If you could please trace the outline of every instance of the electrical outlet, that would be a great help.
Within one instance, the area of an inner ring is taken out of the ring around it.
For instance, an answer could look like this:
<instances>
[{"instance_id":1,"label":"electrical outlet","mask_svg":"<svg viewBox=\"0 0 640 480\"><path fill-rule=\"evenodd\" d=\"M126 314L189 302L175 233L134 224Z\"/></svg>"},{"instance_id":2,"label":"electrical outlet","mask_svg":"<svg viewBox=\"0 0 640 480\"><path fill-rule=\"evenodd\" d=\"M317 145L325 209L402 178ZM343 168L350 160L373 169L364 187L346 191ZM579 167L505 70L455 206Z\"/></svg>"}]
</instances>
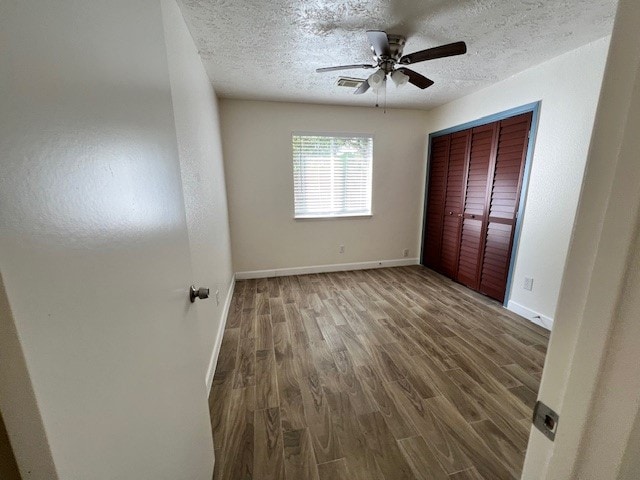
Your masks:
<instances>
[{"instance_id":1,"label":"electrical outlet","mask_svg":"<svg viewBox=\"0 0 640 480\"><path fill-rule=\"evenodd\" d=\"M533 287L533 278L529 277L525 277L524 279L523 286L524 289L530 291L532 291Z\"/></svg>"},{"instance_id":2,"label":"electrical outlet","mask_svg":"<svg viewBox=\"0 0 640 480\"><path fill-rule=\"evenodd\" d=\"M216 290L215 294L216 304L217 305L219 305L220 301L219 294L219 290Z\"/></svg>"},{"instance_id":3,"label":"electrical outlet","mask_svg":"<svg viewBox=\"0 0 640 480\"><path fill-rule=\"evenodd\" d=\"M343 245L339 245L339 253L342 254L345 252L345 246Z\"/></svg>"},{"instance_id":4,"label":"electrical outlet","mask_svg":"<svg viewBox=\"0 0 640 480\"><path fill-rule=\"evenodd\" d=\"M403 257L408 257L409 251L409 249L404 249L403 252Z\"/></svg>"}]
</instances>

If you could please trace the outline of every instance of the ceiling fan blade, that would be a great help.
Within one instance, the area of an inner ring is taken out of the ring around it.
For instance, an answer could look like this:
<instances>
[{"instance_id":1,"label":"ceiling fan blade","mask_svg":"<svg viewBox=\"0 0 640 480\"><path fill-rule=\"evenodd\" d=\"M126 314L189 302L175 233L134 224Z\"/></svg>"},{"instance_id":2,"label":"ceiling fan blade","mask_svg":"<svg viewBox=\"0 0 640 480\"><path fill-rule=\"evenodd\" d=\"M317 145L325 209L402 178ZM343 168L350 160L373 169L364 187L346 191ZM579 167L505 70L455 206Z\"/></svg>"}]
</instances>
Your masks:
<instances>
[{"instance_id":1,"label":"ceiling fan blade","mask_svg":"<svg viewBox=\"0 0 640 480\"><path fill-rule=\"evenodd\" d=\"M409 77L409 82L421 89L425 89L429 87L434 84L434 81L412 70L405 68L396 69L400 71Z\"/></svg>"},{"instance_id":2,"label":"ceiling fan blade","mask_svg":"<svg viewBox=\"0 0 640 480\"><path fill-rule=\"evenodd\" d=\"M372 46L377 57L390 57L390 48L386 32L382 31L376 31L370 30L366 32L367 34L368 40L371 46Z\"/></svg>"},{"instance_id":3,"label":"ceiling fan blade","mask_svg":"<svg viewBox=\"0 0 640 480\"><path fill-rule=\"evenodd\" d=\"M334 71L352 69L372 69L377 67L375 65L363 64L354 64L352 65L346 65L330 67L325 67L316 69L317 73L329 72Z\"/></svg>"},{"instance_id":4,"label":"ceiling fan blade","mask_svg":"<svg viewBox=\"0 0 640 480\"><path fill-rule=\"evenodd\" d=\"M366 92L370 87L370 86L367 80L363 80L365 81L354 91L354 94L362 94Z\"/></svg>"},{"instance_id":5,"label":"ceiling fan blade","mask_svg":"<svg viewBox=\"0 0 640 480\"><path fill-rule=\"evenodd\" d=\"M412 64L424 61L458 55L464 54L468 51L465 42L455 42L453 43L419 51L405 55L400 59L399 63L404 64Z\"/></svg>"}]
</instances>

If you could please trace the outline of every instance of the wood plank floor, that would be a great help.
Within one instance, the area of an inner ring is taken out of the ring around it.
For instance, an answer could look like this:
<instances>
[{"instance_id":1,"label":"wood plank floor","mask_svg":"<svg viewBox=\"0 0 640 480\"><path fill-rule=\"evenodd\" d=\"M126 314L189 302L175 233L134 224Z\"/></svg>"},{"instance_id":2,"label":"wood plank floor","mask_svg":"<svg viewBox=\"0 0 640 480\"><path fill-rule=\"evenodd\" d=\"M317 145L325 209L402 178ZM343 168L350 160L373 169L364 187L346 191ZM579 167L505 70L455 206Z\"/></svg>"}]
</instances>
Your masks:
<instances>
[{"instance_id":1,"label":"wood plank floor","mask_svg":"<svg viewBox=\"0 0 640 480\"><path fill-rule=\"evenodd\" d=\"M379 479L519 479L548 339L548 332L507 311L497 304L421 266L237 281L210 397L210 406L216 456L214 479L366 480Z\"/></svg>"}]
</instances>

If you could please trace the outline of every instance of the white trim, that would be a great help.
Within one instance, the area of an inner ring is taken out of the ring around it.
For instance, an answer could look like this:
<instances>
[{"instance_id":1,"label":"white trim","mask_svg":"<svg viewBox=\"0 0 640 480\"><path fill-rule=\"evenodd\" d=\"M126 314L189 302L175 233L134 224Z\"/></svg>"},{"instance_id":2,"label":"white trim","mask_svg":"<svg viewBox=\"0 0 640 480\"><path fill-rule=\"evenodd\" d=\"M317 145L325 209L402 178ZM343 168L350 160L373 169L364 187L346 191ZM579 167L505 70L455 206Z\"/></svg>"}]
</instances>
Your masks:
<instances>
[{"instance_id":1,"label":"white trim","mask_svg":"<svg viewBox=\"0 0 640 480\"><path fill-rule=\"evenodd\" d=\"M212 353L209 364L205 381L208 395L211 389L217 361L219 354L224 332L233 295L235 287L236 276L234 274L226 297L215 340Z\"/></svg>"},{"instance_id":2,"label":"white trim","mask_svg":"<svg viewBox=\"0 0 640 480\"><path fill-rule=\"evenodd\" d=\"M263 278L294 275L333 272L379 268L402 266L415 265L419 264L419 258L405 258L401 259L387 260L352 263L312 266L284 268L267 270L236 272L235 279L240 280Z\"/></svg>"},{"instance_id":3,"label":"white trim","mask_svg":"<svg viewBox=\"0 0 640 480\"><path fill-rule=\"evenodd\" d=\"M509 310L546 329L551 330L554 322L553 318L548 317L526 307L511 300L510 299L506 307Z\"/></svg>"}]
</instances>

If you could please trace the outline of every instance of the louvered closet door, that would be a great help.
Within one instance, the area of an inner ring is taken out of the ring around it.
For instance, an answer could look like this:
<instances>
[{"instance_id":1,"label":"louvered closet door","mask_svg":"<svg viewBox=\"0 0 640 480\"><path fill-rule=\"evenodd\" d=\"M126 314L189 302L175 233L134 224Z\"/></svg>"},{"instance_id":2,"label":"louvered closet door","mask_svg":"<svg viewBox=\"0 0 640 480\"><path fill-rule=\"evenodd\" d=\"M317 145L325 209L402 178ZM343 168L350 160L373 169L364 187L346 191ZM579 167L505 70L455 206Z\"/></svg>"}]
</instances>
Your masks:
<instances>
[{"instance_id":1,"label":"louvered closet door","mask_svg":"<svg viewBox=\"0 0 640 480\"><path fill-rule=\"evenodd\" d=\"M460 246L460 238L465 191L467 167L467 160L470 146L471 130L451 134L447 174L441 247L440 271L444 274L454 278L458 269L458 262Z\"/></svg>"},{"instance_id":2,"label":"louvered closet door","mask_svg":"<svg viewBox=\"0 0 640 480\"><path fill-rule=\"evenodd\" d=\"M436 270L440 270L440 260L443 216L448 167L450 135L432 139L430 158L425 231L423 237L423 264Z\"/></svg>"},{"instance_id":3,"label":"louvered closet door","mask_svg":"<svg viewBox=\"0 0 640 480\"><path fill-rule=\"evenodd\" d=\"M528 135L531 125L532 114L528 113L500 121L498 129L498 142L492 184L491 195L488 204L488 221L482 266L481 277L479 288L480 292L500 301L504 299L514 233L528 143Z\"/></svg>"},{"instance_id":4,"label":"louvered closet door","mask_svg":"<svg viewBox=\"0 0 640 480\"><path fill-rule=\"evenodd\" d=\"M487 200L490 189L490 169L494 146L494 139L497 133L497 125L496 123L473 128L471 132L471 142L466 190L463 215L459 257L457 275L455 279L467 286L477 290L480 282L480 268L482 264L483 244L483 237L486 230L486 214Z\"/></svg>"}]
</instances>

